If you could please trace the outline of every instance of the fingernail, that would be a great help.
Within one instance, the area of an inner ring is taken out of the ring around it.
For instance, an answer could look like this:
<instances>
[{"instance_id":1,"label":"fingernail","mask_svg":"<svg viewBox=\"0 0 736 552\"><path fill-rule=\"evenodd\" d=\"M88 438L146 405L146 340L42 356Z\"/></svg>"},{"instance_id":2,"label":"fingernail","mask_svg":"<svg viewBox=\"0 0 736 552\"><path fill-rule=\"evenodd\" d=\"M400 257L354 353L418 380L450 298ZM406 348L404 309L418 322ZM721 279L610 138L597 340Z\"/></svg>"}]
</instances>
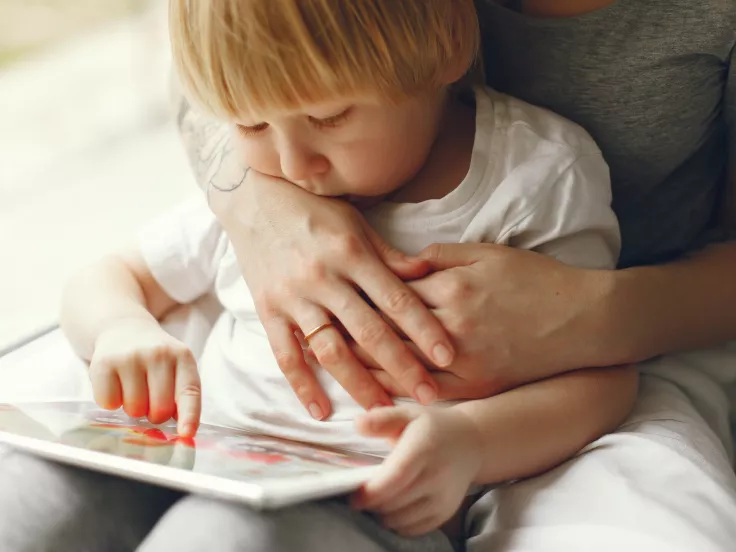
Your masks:
<instances>
[{"instance_id":1,"label":"fingernail","mask_svg":"<svg viewBox=\"0 0 736 552\"><path fill-rule=\"evenodd\" d=\"M415 394L419 402L423 405L428 405L434 402L437 398L437 394L435 390L432 386L427 383L422 383L415 388Z\"/></svg>"},{"instance_id":2,"label":"fingernail","mask_svg":"<svg viewBox=\"0 0 736 552\"><path fill-rule=\"evenodd\" d=\"M315 402L311 402L308 407L310 414L315 420L321 421L324 416L323 411L319 405Z\"/></svg>"},{"instance_id":3,"label":"fingernail","mask_svg":"<svg viewBox=\"0 0 736 552\"><path fill-rule=\"evenodd\" d=\"M435 363L440 367L446 367L450 365L453 359L452 357L452 353L446 345L442 344L439 344L434 347L433 352L433 358Z\"/></svg>"}]
</instances>

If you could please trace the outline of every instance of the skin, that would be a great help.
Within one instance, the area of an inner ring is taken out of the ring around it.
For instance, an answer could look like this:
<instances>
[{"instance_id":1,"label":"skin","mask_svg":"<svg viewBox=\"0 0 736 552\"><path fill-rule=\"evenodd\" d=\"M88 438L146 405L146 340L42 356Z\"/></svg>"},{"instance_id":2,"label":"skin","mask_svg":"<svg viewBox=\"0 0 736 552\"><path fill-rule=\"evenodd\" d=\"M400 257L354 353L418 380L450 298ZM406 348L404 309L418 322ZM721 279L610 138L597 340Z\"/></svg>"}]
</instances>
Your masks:
<instances>
[{"instance_id":1,"label":"skin","mask_svg":"<svg viewBox=\"0 0 736 552\"><path fill-rule=\"evenodd\" d=\"M356 423L363 434L388 439L395 446L376 477L356 495L354 506L378 513L387 526L408 537L440 528L459 508L470 485L496 482L533 475L559 464L594 439L614 429L628 414L636 396L638 376L634 368L614 370L595 370L558 376L493 397L444 408L401 407L375 408L379 403L369 401L363 404L370 411ZM240 120L235 124L252 127L236 143L236 150L257 174L275 184L287 176L301 176L297 183L286 184L316 200L347 195L374 200L395 192L423 199L422 193L444 195L448 190L424 184L428 179L443 176L456 187L468 171L469 155L458 154L458 144L471 151L474 132L474 110L450 101L442 89L394 106L375 97L347 98L337 104L306 105L297 110L260 114L256 123ZM201 410L201 386L193 356L186 346L163 331L158 321L177 304L157 283L137 248L132 248L82 269L70 282L63 297L62 327L77 352L90 361L90 374L96 402L108 410L123 407L128 414L160 423L177 414L180 434L187 437L195 434ZM341 364L325 344L332 334L343 337L335 326L317 333L310 341L310 350L324 366ZM314 319L296 319L298 330L320 325L319 310L312 305ZM371 308L367 308L387 329L391 326ZM433 398L419 391L416 398L430 403ZM329 131L324 131L322 109L330 121ZM271 288L286 285L270 275ZM323 411L309 409L314 418L322 419ZM383 349L392 354L391 344L383 340ZM329 282L335 296L340 283ZM337 204L347 205L346 200L326 199ZM371 342L355 340L356 348Z\"/></svg>"},{"instance_id":2,"label":"skin","mask_svg":"<svg viewBox=\"0 0 736 552\"><path fill-rule=\"evenodd\" d=\"M457 108L449 105L446 91L442 88L394 105L372 95L328 101L296 110L277 110L240 117L234 124L234 148L242 164L265 176L289 181L313 195L345 199L358 208L366 208L400 189L421 186L423 171L440 135L451 133L455 128L440 124L443 119L454 120L450 117ZM383 344L377 357L380 362L390 363L397 356L396 365L405 367L397 374L406 381L423 368L400 341L391 338L385 322L369 307L355 303L353 316L343 321L345 329L357 329L360 324L369 324L368 329L356 333L355 343L366 346L379 339ZM374 384L369 375L356 360L346 356L330 341L340 335L335 327L327 327L310 339L310 346L319 362L345 385L364 388ZM294 329L306 334L311 330L331 321L328 313L341 308L337 303L330 303L325 310L306 298L295 299L296 315L289 321L267 307L258 309L262 320L272 335L281 335L293 342ZM426 405L436 399L437 391L431 383L423 382L412 388L412 396ZM452 348L440 343L432 346L433 355L445 364L452 359ZM330 410L324 401L311 401L307 406L312 415L320 419ZM287 365L284 372L296 388L317 385L310 370L308 383L301 383ZM391 403L383 393L360 403L367 408ZM320 273L320 268L305 257L298 265L306 272ZM341 375L350 370L362 371L362 377L353 383ZM345 283L335 280L326 284L347 291ZM412 333L420 341L419 331ZM276 349L281 345L274 339Z\"/></svg>"},{"instance_id":3,"label":"skin","mask_svg":"<svg viewBox=\"0 0 736 552\"><path fill-rule=\"evenodd\" d=\"M298 298L331 312L352 337L363 336L358 347L336 331L323 334L320 346L334 353L333 373L339 370L344 387L360 404L383 404L388 393L405 396L431 379L441 398L471 398L490 395L529 381L572 370L625 364L676 351L711 346L736 337L736 243L713 245L672 263L613 271L592 271L565 266L541 255L488 244L470 248L456 244L433 245L419 255L422 262L407 258L371 234L356 211L251 170L245 186L233 187L241 176L222 173L201 154L227 139L228 128L204 119L182 102L180 128L199 181L205 187L212 183L231 192L210 189L211 206L234 245L245 278L259 306L260 318L284 321L266 326L273 350L304 406L316 404L327 414L330 405L321 388L310 378L296 341L290 339L286 321L299 317ZM607 7L611 0L568 0L562 2L524 1L524 10L537 17L568 17ZM364 299L354 288L358 286L391 324L384 326L364 312ZM433 357L432 348L439 343L452 343L453 359L449 364ZM259 271L287 282L280 291L269 289ZM309 258L312 271L296 275L288 268ZM734 209L724 209L724 224L735 227ZM260 258L258 272L241 260ZM415 363L418 359L431 372L431 378ZM395 344L397 337L406 337L403 348ZM390 352L383 351L383 343L392 343ZM439 318L444 334L434 323ZM366 379L366 366L374 378ZM414 353L408 362L406 349Z\"/></svg>"}]
</instances>

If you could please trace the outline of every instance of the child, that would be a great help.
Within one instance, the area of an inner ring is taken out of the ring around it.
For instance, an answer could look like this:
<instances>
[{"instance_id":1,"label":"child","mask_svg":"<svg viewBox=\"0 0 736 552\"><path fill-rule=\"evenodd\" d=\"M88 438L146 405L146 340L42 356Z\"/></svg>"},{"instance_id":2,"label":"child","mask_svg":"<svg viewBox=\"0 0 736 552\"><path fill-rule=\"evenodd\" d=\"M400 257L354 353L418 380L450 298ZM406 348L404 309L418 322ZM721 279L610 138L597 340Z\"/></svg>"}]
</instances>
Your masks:
<instances>
[{"instance_id":1,"label":"child","mask_svg":"<svg viewBox=\"0 0 736 552\"><path fill-rule=\"evenodd\" d=\"M474 63L480 37L473 0L172 0L170 11L174 60L186 94L203 110L232 124L235 144L244 165L264 175L287 180L315 194L352 202L385 240L410 255L435 242L492 242L546 253L566 263L593 268L613 268L619 249L618 225L612 210L608 170L597 147L582 129L553 114L482 87L466 88L461 84ZM423 407L409 401L367 413L314 361L313 368L333 403L333 415L325 421L319 411L305 412L277 366L227 238L203 201L182 205L143 230L137 247L104 260L80 273L67 288L62 326L79 354L88 359L97 403L160 423L177 413L181 434L194 435L200 416L200 376L189 349L161 329L158 320L173 307L214 290L225 310L211 333L200 363L203 417L210 421L286 437L388 455L380 472L354 499L354 506L376 513L391 532L366 520L337 521L358 526L374 546L391 541L396 548L411 547L409 537L434 531L454 515L471 487L530 476L562 462L591 441L617 427L633 406L637 377L633 369L589 370L545 380L489 399ZM175 506L145 545L151 547L172 537L167 527L206 526L205 519L178 521ZM317 312L305 344L330 326ZM330 531L316 523L304 530ZM310 321L294 321L296 327L310 327Z\"/></svg>"}]
</instances>

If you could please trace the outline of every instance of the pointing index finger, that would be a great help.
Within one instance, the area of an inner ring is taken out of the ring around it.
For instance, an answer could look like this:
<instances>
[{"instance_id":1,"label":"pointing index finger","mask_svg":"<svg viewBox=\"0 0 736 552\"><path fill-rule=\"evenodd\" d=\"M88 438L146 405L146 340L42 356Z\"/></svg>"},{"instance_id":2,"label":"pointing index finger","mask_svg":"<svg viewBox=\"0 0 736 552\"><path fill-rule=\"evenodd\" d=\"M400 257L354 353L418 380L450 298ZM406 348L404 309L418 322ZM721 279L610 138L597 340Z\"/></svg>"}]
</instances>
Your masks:
<instances>
[{"instance_id":1,"label":"pointing index finger","mask_svg":"<svg viewBox=\"0 0 736 552\"><path fill-rule=\"evenodd\" d=\"M193 437L198 429L201 415L201 385L196 363L190 355L185 355L178 360L175 382L175 392L178 420L177 432L184 437Z\"/></svg>"}]
</instances>

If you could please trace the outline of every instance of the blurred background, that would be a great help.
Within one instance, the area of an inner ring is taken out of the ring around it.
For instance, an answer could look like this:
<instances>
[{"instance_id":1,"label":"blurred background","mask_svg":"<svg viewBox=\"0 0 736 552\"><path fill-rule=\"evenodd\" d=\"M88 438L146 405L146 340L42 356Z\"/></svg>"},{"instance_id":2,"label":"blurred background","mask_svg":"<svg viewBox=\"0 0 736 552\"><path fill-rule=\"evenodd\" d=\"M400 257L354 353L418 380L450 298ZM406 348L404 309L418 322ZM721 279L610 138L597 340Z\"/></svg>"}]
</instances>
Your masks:
<instances>
[{"instance_id":1,"label":"blurred background","mask_svg":"<svg viewBox=\"0 0 736 552\"><path fill-rule=\"evenodd\" d=\"M170 60L165 0L0 0L0 259L0 353L56 324L62 284L76 267L134 239L136 229L151 216L197 191L174 124L174 114L169 95Z\"/></svg>"}]
</instances>

